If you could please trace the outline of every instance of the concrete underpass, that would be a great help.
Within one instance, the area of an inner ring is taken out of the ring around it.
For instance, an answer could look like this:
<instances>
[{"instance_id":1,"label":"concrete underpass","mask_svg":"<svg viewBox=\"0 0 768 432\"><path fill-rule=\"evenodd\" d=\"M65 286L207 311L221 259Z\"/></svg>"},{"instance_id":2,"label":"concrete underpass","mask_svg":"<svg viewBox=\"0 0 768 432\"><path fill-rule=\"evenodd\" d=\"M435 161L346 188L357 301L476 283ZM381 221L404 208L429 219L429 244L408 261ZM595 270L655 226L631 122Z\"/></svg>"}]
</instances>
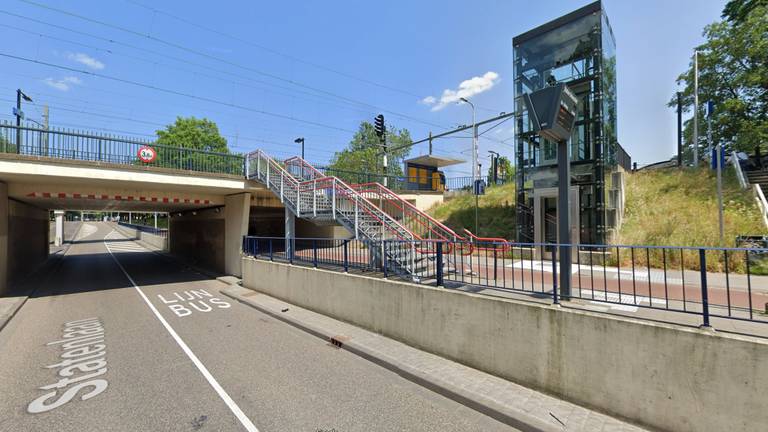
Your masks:
<instances>
[{"instance_id":1,"label":"concrete underpass","mask_svg":"<svg viewBox=\"0 0 768 432\"><path fill-rule=\"evenodd\" d=\"M0 294L6 293L44 262L48 255L48 245L53 240L49 231L49 215L51 211L76 210L114 212L166 212L170 215L167 246L168 252L196 266L220 274L239 275L242 236L246 234L280 236L285 235L286 215L279 198L255 182L234 175L191 173L173 170L107 166L81 161L56 161L9 157L0 161ZM295 223L296 235L303 237L347 237L349 233L337 226L318 226L298 219Z\"/></svg>"}]
</instances>

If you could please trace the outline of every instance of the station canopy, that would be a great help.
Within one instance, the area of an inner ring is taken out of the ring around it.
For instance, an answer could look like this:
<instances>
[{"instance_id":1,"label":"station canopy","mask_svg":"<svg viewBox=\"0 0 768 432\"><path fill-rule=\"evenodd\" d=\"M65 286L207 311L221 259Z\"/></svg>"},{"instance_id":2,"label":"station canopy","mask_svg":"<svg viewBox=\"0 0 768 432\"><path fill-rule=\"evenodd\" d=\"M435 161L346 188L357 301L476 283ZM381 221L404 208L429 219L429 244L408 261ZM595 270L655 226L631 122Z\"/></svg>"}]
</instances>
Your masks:
<instances>
[{"instance_id":1,"label":"station canopy","mask_svg":"<svg viewBox=\"0 0 768 432\"><path fill-rule=\"evenodd\" d=\"M447 157L431 155L422 155L403 161L409 165L418 165L439 168L460 164L466 162L465 160L449 158Z\"/></svg>"}]
</instances>

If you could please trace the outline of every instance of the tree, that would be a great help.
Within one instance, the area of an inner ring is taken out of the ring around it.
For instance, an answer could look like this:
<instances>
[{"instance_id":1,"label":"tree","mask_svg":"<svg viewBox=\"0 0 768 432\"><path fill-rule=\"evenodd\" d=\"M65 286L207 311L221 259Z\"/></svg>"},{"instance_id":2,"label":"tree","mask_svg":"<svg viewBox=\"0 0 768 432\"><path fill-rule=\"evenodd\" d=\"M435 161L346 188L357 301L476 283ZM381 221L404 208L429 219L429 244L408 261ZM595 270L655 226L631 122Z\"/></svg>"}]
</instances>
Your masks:
<instances>
[{"instance_id":1,"label":"tree","mask_svg":"<svg viewBox=\"0 0 768 432\"><path fill-rule=\"evenodd\" d=\"M347 148L335 154L329 166L332 174L348 182L356 183L374 181L381 182L381 176L383 172L383 149L379 137L375 134L374 127L371 123L363 121L360 125L358 130L353 137ZM403 161L410 151L410 147L388 151L388 175L395 176L403 176L402 166ZM386 138L389 150L412 142L409 131L405 129L398 129L388 124Z\"/></svg>"},{"instance_id":2,"label":"tree","mask_svg":"<svg viewBox=\"0 0 768 432\"><path fill-rule=\"evenodd\" d=\"M743 23L751 12L756 8L760 6L768 6L768 0L730 0L725 6L721 17L733 23Z\"/></svg>"},{"instance_id":3,"label":"tree","mask_svg":"<svg viewBox=\"0 0 768 432\"><path fill-rule=\"evenodd\" d=\"M234 174L242 173L242 160L240 156L231 154L225 138L221 136L216 123L205 118L201 119L193 117L177 117L174 123L161 130L156 131L158 138L155 143L157 152L156 165L165 167L208 172L220 172Z\"/></svg>"},{"instance_id":4,"label":"tree","mask_svg":"<svg viewBox=\"0 0 768 432\"><path fill-rule=\"evenodd\" d=\"M173 124L166 126L165 130L157 130L156 133L158 137L156 144L170 147L180 147L220 153L229 153L226 139L220 135L218 128L215 122L205 118L199 119L192 117L178 117Z\"/></svg>"},{"instance_id":5,"label":"tree","mask_svg":"<svg viewBox=\"0 0 768 432\"><path fill-rule=\"evenodd\" d=\"M699 54L699 98L701 105L711 100L714 105L712 120L713 144L722 143L727 150L751 151L758 145L768 142L768 7L765 0L734 0L728 3L723 13L726 20L706 26L703 33L708 41L697 47ZM682 101L685 112L691 112L694 102L694 80L693 61L689 69L678 77L677 82L685 85ZM699 122L699 148L706 145L706 121L702 107L698 110ZM693 119L686 121L684 130L685 142L692 143ZM677 97L673 97L668 106L675 107ZM687 154L692 150L692 144L687 144Z\"/></svg>"},{"instance_id":6,"label":"tree","mask_svg":"<svg viewBox=\"0 0 768 432\"><path fill-rule=\"evenodd\" d=\"M511 160L506 156L499 156L497 160L498 170L498 180L500 183L504 183L512 181L514 177L515 169L512 164ZM488 177L489 181L493 179L493 168L492 164L488 168Z\"/></svg>"}]
</instances>

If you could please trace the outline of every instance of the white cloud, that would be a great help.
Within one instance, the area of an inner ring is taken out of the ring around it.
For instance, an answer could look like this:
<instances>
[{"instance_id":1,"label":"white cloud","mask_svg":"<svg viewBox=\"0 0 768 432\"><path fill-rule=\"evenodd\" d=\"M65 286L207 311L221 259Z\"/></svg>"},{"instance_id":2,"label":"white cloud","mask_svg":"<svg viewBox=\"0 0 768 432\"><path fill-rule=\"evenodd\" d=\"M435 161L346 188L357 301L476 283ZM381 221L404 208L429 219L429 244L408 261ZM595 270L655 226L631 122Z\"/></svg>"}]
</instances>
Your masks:
<instances>
[{"instance_id":1,"label":"white cloud","mask_svg":"<svg viewBox=\"0 0 768 432\"><path fill-rule=\"evenodd\" d=\"M97 70L101 70L105 68L105 64L102 62L86 54L82 53L68 53L67 56L70 60L80 63L92 69Z\"/></svg>"},{"instance_id":2,"label":"white cloud","mask_svg":"<svg viewBox=\"0 0 768 432\"><path fill-rule=\"evenodd\" d=\"M65 77L61 79L47 78L42 82L53 88L62 91L67 91L74 85L79 85L83 83L79 78L72 76L68 77Z\"/></svg>"},{"instance_id":3,"label":"white cloud","mask_svg":"<svg viewBox=\"0 0 768 432\"><path fill-rule=\"evenodd\" d=\"M490 71L481 76L476 76L461 82L457 89L445 89L440 97L439 101L433 96L428 96L421 100L421 104L432 105L431 111L438 111L444 108L450 104L458 102L462 98L468 98L489 90L495 86L499 81L499 76L497 72Z\"/></svg>"}]
</instances>

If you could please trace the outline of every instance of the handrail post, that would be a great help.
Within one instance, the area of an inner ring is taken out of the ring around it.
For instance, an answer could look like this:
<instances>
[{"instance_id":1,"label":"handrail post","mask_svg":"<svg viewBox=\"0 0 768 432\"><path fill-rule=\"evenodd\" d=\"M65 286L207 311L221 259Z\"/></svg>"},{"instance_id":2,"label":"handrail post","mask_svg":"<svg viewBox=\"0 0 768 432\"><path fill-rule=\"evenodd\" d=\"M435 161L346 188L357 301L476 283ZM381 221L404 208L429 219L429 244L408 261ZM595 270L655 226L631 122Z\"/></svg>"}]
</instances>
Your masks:
<instances>
[{"instance_id":1,"label":"handrail post","mask_svg":"<svg viewBox=\"0 0 768 432\"><path fill-rule=\"evenodd\" d=\"M280 198L281 202L284 202L284 195L283 197L284 191L284 175L282 170L280 173Z\"/></svg>"},{"instance_id":2,"label":"handrail post","mask_svg":"<svg viewBox=\"0 0 768 432\"><path fill-rule=\"evenodd\" d=\"M416 241L415 239L411 239L411 246L410 250L411 256L410 262L411 260L411 272L414 277L415 277L416 268L415 263L416 247Z\"/></svg>"},{"instance_id":3,"label":"handrail post","mask_svg":"<svg viewBox=\"0 0 768 432\"><path fill-rule=\"evenodd\" d=\"M257 164L256 175L258 179L260 176L261 155L261 153L260 152L258 153L257 154Z\"/></svg>"},{"instance_id":4,"label":"handrail post","mask_svg":"<svg viewBox=\"0 0 768 432\"><path fill-rule=\"evenodd\" d=\"M558 291L558 286L557 279L558 281L557 268L557 247L553 247L552 256L553 283L553 304L559 304Z\"/></svg>"},{"instance_id":5,"label":"handrail post","mask_svg":"<svg viewBox=\"0 0 768 432\"><path fill-rule=\"evenodd\" d=\"M312 241L313 247L313 264L316 269L318 266L318 261L317 254L318 256L317 245L317 240L313 239Z\"/></svg>"},{"instance_id":6,"label":"handrail post","mask_svg":"<svg viewBox=\"0 0 768 432\"><path fill-rule=\"evenodd\" d=\"M359 216L358 218L359 212L359 198L355 197L354 221L355 237L356 239L359 238Z\"/></svg>"},{"instance_id":7,"label":"handrail post","mask_svg":"<svg viewBox=\"0 0 768 432\"><path fill-rule=\"evenodd\" d=\"M300 182L296 187L295 203L296 211L296 216L301 217L301 205Z\"/></svg>"},{"instance_id":8,"label":"handrail post","mask_svg":"<svg viewBox=\"0 0 768 432\"><path fill-rule=\"evenodd\" d=\"M385 251L386 247L385 244L385 240L382 239L381 242L382 258L381 256L384 278L387 278L388 276L387 260L385 256Z\"/></svg>"},{"instance_id":9,"label":"handrail post","mask_svg":"<svg viewBox=\"0 0 768 432\"><path fill-rule=\"evenodd\" d=\"M443 258L442 243L438 242L436 250L436 286L444 286L443 262Z\"/></svg>"},{"instance_id":10,"label":"handrail post","mask_svg":"<svg viewBox=\"0 0 768 432\"><path fill-rule=\"evenodd\" d=\"M700 266L701 284L701 298L703 321L702 328L711 328L710 323L708 296L707 279L706 260L705 249L699 249Z\"/></svg>"},{"instance_id":11,"label":"handrail post","mask_svg":"<svg viewBox=\"0 0 768 432\"><path fill-rule=\"evenodd\" d=\"M349 240L344 240L343 245L343 258L344 272L348 274L349 268L348 247Z\"/></svg>"},{"instance_id":12,"label":"handrail post","mask_svg":"<svg viewBox=\"0 0 768 432\"><path fill-rule=\"evenodd\" d=\"M336 178L333 178L332 183L332 216L334 220L336 216Z\"/></svg>"},{"instance_id":13,"label":"handrail post","mask_svg":"<svg viewBox=\"0 0 768 432\"><path fill-rule=\"evenodd\" d=\"M313 216L316 217L317 215L317 179L313 180L313 190L312 188L313 196Z\"/></svg>"},{"instance_id":14,"label":"handrail post","mask_svg":"<svg viewBox=\"0 0 768 432\"><path fill-rule=\"evenodd\" d=\"M270 261L274 261L273 252L273 243L271 237L269 240L269 253Z\"/></svg>"}]
</instances>

